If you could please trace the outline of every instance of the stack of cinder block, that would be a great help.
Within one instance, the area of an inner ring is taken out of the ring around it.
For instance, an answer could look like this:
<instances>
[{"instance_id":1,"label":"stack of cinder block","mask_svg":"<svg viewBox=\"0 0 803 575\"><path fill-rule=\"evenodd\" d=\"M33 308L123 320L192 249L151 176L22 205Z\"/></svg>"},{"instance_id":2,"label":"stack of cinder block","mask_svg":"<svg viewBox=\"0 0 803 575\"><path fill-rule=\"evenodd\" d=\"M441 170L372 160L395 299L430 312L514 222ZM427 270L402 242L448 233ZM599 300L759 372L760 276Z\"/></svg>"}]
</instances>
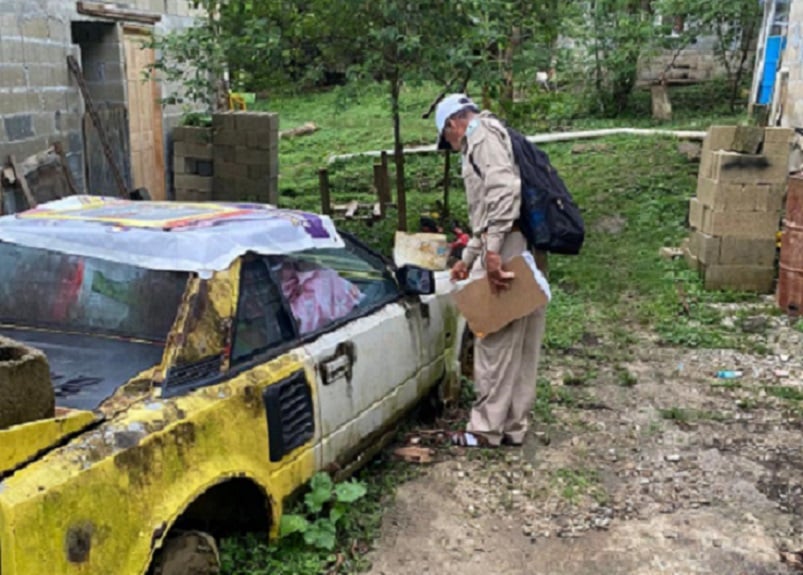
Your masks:
<instances>
[{"instance_id":1,"label":"stack of cinder block","mask_svg":"<svg viewBox=\"0 0 803 575\"><path fill-rule=\"evenodd\" d=\"M704 141L696 197L690 200L689 221L693 231L686 246L687 261L703 275L706 290L731 289L767 293L772 291L775 276L776 238L780 223L782 205L788 171L789 149L792 133L790 129L724 126L711 128Z\"/></svg>"},{"instance_id":2,"label":"stack of cinder block","mask_svg":"<svg viewBox=\"0 0 803 575\"><path fill-rule=\"evenodd\" d=\"M279 116L273 113L237 112L214 114L213 123L214 162L215 167L214 184L214 199L218 200L266 202L276 205L278 201L278 176Z\"/></svg>"},{"instance_id":3,"label":"stack of cinder block","mask_svg":"<svg viewBox=\"0 0 803 575\"><path fill-rule=\"evenodd\" d=\"M210 128L192 127L178 127L173 130L174 145L173 149L174 187L177 201L207 201L212 199L214 167L212 136L213 132Z\"/></svg>"}]
</instances>

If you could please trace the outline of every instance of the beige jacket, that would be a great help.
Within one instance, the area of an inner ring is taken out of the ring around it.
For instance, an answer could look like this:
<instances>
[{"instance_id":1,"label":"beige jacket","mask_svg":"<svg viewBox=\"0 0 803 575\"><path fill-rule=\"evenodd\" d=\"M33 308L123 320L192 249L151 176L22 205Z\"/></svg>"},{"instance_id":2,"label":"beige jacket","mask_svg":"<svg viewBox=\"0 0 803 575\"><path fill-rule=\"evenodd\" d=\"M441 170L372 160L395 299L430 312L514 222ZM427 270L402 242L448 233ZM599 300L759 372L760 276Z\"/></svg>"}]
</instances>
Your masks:
<instances>
[{"instance_id":1,"label":"beige jacket","mask_svg":"<svg viewBox=\"0 0 803 575\"><path fill-rule=\"evenodd\" d=\"M483 255L485 251L500 253L506 236L512 231L515 221L519 217L521 197L519 169L515 162L511 142L503 125L486 110L475 116L476 125L470 125L462 146L462 174L467 196L470 223L473 235L463 253L463 260L470 269L477 258ZM480 171L478 176L474 166Z\"/></svg>"}]
</instances>

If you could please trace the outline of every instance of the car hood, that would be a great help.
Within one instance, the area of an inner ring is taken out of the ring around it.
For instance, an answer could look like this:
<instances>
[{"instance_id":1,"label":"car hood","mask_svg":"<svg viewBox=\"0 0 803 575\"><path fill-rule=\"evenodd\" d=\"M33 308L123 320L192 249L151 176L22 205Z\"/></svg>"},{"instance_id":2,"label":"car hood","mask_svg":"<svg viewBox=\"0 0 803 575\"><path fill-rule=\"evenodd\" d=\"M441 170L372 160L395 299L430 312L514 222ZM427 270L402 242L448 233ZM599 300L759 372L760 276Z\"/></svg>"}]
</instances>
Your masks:
<instances>
[{"instance_id":1,"label":"car hood","mask_svg":"<svg viewBox=\"0 0 803 575\"><path fill-rule=\"evenodd\" d=\"M49 362L57 407L89 411L95 410L120 387L143 371L160 363L163 353L163 345L92 336L0 327L0 335L16 340L44 352Z\"/></svg>"}]
</instances>

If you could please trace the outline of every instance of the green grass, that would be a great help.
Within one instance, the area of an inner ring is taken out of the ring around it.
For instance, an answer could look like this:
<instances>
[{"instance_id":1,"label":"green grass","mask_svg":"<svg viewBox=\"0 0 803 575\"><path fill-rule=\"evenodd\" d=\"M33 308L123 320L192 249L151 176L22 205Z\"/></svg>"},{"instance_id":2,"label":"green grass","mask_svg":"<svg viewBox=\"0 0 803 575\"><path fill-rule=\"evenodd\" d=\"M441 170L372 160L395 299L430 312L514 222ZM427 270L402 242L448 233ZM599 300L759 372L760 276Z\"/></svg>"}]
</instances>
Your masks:
<instances>
[{"instance_id":1,"label":"green grass","mask_svg":"<svg viewBox=\"0 0 803 575\"><path fill-rule=\"evenodd\" d=\"M783 386L768 386L764 388L768 395L787 401L798 402L803 401L803 390L795 387Z\"/></svg>"},{"instance_id":2,"label":"green grass","mask_svg":"<svg viewBox=\"0 0 803 575\"><path fill-rule=\"evenodd\" d=\"M728 418L723 414L718 412L673 406L669 408L659 410L660 415L664 419L680 423L690 423L704 421L724 421Z\"/></svg>"},{"instance_id":3,"label":"green grass","mask_svg":"<svg viewBox=\"0 0 803 575\"><path fill-rule=\"evenodd\" d=\"M581 496L591 496L598 504L603 505L608 501L608 495L601 486L597 472L595 470L562 468L557 470L553 473L552 480L553 485L558 488L562 497L571 503L575 503Z\"/></svg>"},{"instance_id":4,"label":"green grass","mask_svg":"<svg viewBox=\"0 0 803 575\"><path fill-rule=\"evenodd\" d=\"M620 367L616 369L617 380L620 386L627 388L635 386L638 382L638 378L627 369Z\"/></svg>"},{"instance_id":5,"label":"green grass","mask_svg":"<svg viewBox=\"0 0 803 575\"><path fill-rule=\"evenodd\" d=\"M389 98L383 85L371 85L358 88L342 87L326 92L281 95L258 101L253 108L278 112L282 131L312 121L321 129L312 135L282 140L280 144L280 185L283 201L295 207L319 208L317 169L325 166L331 155L392 148L393 138ZM430 144L435 140L434 118L421 118L442 88L431 83L418 86L404 86L401 100L401 134L406 146ZM366 158L329 167L335 196L369 198L372 159ZM618 126L635 127L652 127L656 125L643 110L646 93L636 94L632 117L617 119L602 119L579 117L558 118L551 127L559 130L605 128ZM442 159L431 154L424 158L408 157L408 191L428 193L437 188L442 176ZM683 113L683 107L679 107L676 121L659 126L663 128L705 129L713 123L730 123L735 119L720 108L703 113L696 109L694 114ZM527 113L528 104L521 104L515 126L528 133L547 131L539 113ZM708 104L721 101L695 87L690 90L676 91L694 94L691 99ZM459 181L455 181L453 195L460 196ZM561 96L540 95L536 98L556 98Z\"/></svg>"}]
</instances>

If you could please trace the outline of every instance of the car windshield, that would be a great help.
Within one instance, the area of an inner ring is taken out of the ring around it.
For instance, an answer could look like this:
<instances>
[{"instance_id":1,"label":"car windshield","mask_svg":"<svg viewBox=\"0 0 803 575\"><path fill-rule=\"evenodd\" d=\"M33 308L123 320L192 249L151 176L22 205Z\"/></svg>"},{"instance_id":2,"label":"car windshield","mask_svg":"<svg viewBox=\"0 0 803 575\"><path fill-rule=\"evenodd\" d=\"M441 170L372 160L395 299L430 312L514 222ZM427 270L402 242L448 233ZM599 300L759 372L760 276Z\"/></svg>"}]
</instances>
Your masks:
<instances>
[{"instance_id":1,"label":"car windshield","mask_svg":"<svg viewBox=\"0 0 803 575\"><path fill-rule=\"evenodd\" d=\"M164 342L174 321L188 278L186 273L147 270L129 265L0 242L0 323L25 328L44 328L59 331L89 334L104 334L155 342Z\"/></svg>"}]
</instances>

